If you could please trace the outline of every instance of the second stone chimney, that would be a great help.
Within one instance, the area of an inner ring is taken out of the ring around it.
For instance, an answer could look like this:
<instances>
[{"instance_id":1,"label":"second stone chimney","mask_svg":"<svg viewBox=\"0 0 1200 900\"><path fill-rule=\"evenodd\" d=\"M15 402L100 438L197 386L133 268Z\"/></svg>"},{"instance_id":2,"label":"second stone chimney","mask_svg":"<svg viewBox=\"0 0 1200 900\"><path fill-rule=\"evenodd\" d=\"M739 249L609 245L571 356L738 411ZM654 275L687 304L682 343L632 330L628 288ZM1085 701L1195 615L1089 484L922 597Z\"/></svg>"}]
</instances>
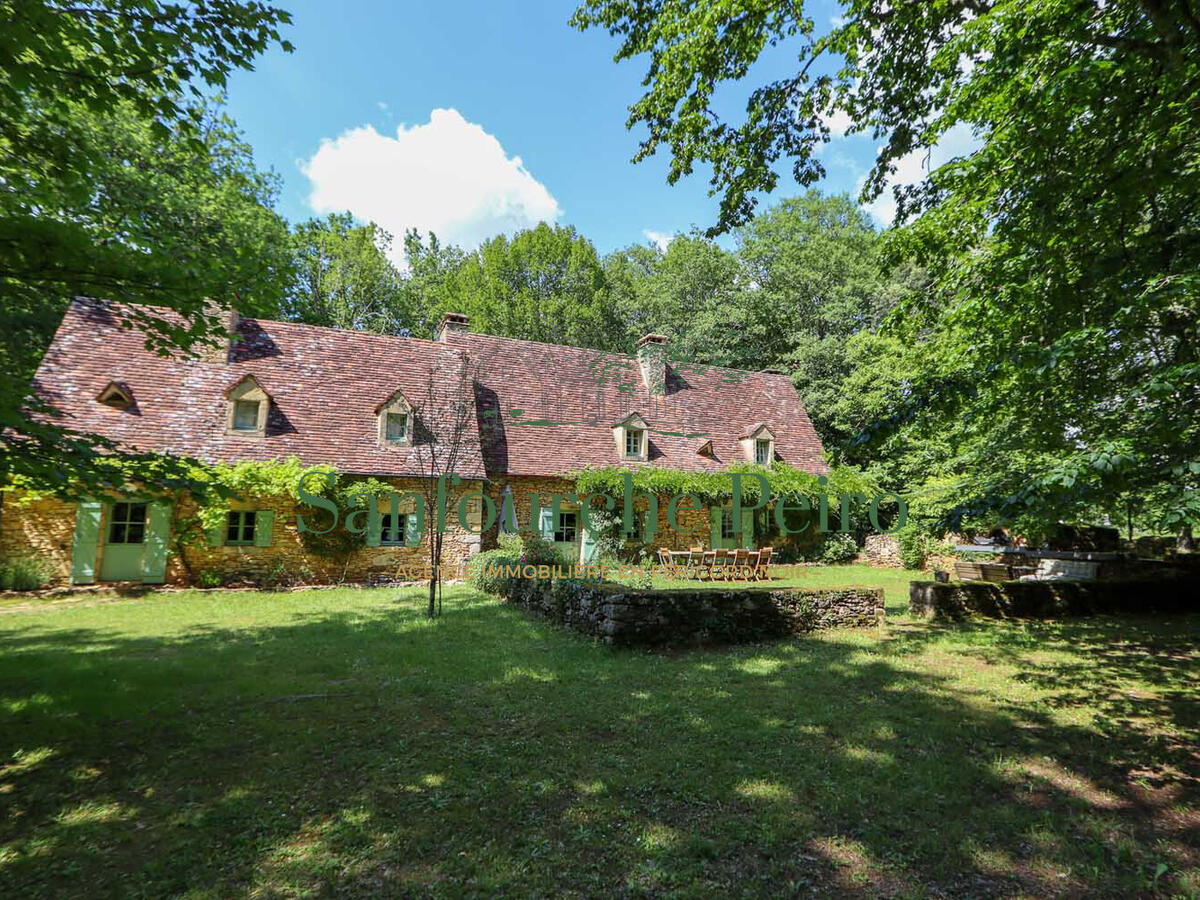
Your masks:
<instances>
[{"instance_id":1,"label":"second stone chimney","mask_svg":"<svg viewBox=\"0 0 1200 900\"><path fill-rule=\"evenodd\" d=\"M665 394L666 366L666 346L668 339L665 335L651 333L644 336L637 343L637 357L644 385L652 396Z\"/></svg>"},{"instance_id":2,"label":"second stone chimney","mask_svg":"<svg viewBox=\"0 0 1200 900\"><path fill-rule=\"evenodd\" d=\"M218 320L218 331L224 333L223 337L216 336L216 343L207 345L199 354L204 361L224 363L230 362L233 345L238 339L239 316L236 310L228 306L223 306L211 301L205 303L204 315Z\"/></svg>"},{"instance_id":3,"label":"second stone chimney","mask_svg":"<svg viewBox=\"0 0 1200 900\"><path fill-rule=\"evenodd\" d=\"M438 328L437 338L440 342L447 343L453 335L469 333L469 316L460 313L448 312L443 315L442 320Z\"/></svg>"}]
</instances>

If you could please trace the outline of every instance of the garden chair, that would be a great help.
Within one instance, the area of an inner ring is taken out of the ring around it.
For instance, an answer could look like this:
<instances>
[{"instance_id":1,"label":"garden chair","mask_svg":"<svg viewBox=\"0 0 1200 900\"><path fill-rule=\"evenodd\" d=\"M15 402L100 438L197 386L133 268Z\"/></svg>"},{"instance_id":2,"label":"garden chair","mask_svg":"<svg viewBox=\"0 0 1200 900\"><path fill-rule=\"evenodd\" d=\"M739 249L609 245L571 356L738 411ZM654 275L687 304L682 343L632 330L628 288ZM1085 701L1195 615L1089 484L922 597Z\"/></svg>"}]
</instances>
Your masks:
<instances>
[{"instance_id":1,"label":"garden chair","mask_svg":"<svg viewBox=\"0 0 1200 900\"><path fill-rule=\"evenodd\" d=\"M729 551L719 548L712 551L713 555L713 564L712 579L716 580L717 578L726 579L730 562L729 557Z\"/></svg>"},{"instance_id":2,"label":"garden chair","mask_svg":"<svg viewBox=\"0 0 1200 900\"><path fill-rule=\"evenodd\" d=\"M665 548L659 548L658 553L659 562L665 576L669 578L675 577L675 566L672 560L671 555L669 550Z\"/></svg>"},{"instance_id":3,"label":"garden chair","mask_svg":"<svg viewBox=\"0 0 1200 900\"><path fill-rule=\"evenodd\" d=\"M731 568L733 578L740 580L748 577L749 567L749 550L745 548L741 548L734 551Z\"/></svg>"},{"instance_id":4,"label":"garden chair","mask_svg":"<svg viewBox=\"0 0 1200 900\"><path fill-rule=\"evenodd\" d=\"M770 580L770 565L773 552L773 548L769 546L760 549L757 562L754 571L755 580Z\"/></svg>"},{"instance_id":5,"label":"garden chair","mask_svg":"<svg viewBox=\"0 0 1200 900\"><path fill-rule=\"evenodd\" d=\"M717 551L713 550L701 552L701 563L698 575L702 580L706 575L710 580L715 577L716 565L716 555Z\"/></svg>"}]
</instances>

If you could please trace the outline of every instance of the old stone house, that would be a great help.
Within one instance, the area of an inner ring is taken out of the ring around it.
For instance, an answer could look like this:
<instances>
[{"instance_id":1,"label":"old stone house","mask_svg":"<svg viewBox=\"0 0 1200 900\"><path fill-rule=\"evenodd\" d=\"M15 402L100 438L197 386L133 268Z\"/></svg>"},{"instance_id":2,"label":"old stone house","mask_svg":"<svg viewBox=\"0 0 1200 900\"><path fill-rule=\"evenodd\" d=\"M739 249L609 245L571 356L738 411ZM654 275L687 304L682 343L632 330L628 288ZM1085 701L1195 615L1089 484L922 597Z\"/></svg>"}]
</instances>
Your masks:
<instances>
[{"instance_id":1,"label":"old stone house","mask_svg":"<svg viewBox=\"0 0 1200 900\"><path fill-rule=\"evenodd\" d=\"M470 410L469 426L461 437L449 507L464 499L469 531L450 516L445 561L454 565L495 542L497 525L479 535L483 493L500 509L509 494L521 527L535 527L558 546L565 561L588 561L596 545L570 501L552 510L546 497L573 492L572 474L586 467L622 466L717 472L736 461L767 465L777 460L816 474L826 471L818 436L786 375L688 365L670 360L665 337L646 335L634 356L471 333L465 316L447 314L434 342L229 315L227 345L193 359L147 351L144 335L117 306L80 300L70 306L35 377L34 391L61 413L61 422L72 429L100 435L131 451L160 452L223 463L290 458L391 482L400 493L418 489L429 469L420 450L421 441L447 442L449 426L425 399L435 396ZM183 582L204 571L262 577L283 571L309 578L341 577L332 564L305 552L296 532L298 508L289 501L248 497L232 501L222 526L197 545L172 542L173 529L190 511L186 499L174 502L134 492L69 502L8 495L0 512L0 556L35 554L46 560L58 582L118 581ZM426 551L412 538L410 508L395 519L385 507L343 574L355 580L423 562ZM739 535L728 507L691 512L685 535L668 528L663 503L655 545L673 547L754 545L754 525L748 519ZM533 496L543 498L537 522L529 526Z\"/></svg>"}]
</instances>

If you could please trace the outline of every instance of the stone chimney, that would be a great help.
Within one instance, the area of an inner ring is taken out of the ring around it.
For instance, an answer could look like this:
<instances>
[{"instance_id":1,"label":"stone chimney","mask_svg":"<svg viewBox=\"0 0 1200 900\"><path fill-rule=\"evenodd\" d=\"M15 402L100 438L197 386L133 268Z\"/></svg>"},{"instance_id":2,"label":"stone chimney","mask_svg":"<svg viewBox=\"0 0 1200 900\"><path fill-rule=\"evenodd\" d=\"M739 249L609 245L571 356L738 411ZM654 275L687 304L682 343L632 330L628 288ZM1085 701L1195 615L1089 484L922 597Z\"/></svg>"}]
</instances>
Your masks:
<instances>
[{"instance_id":1,"label":"stone chimney","mask_svg":"<svg viewBox=\"0 0 1200 900\"><path fill-rule=\"evenodd\" d=\"M236 310L231 307L220 305L212 301L207 301L204 308L205 316L218 319L218 330L224 332L224 338L216 337L217 343L205 345L200 352L200 358L207 362L228 363L231 358L232 348L238 339L239 316Z\"/></svg>"},{"instance_id":2,"label":"stone chimney","mask_svg":"<svg viewBox=\"0 0 1200 900\"><path fill-rule=\"evenodd\" d=\"M663 335L650 333L644 336L637 343L637 358L644 385L651 396L659 396L665 393L666 365L666 345L669 339Z\"/></svg>"},{"instance_id":3,"label":"stone chimney","mask_svg":"<svg viewBox=\"0 0 1200 900\"><path fill-rule=\"evenodd\" d=\"M452 335L467 334L469 330L469 316L460 313L448 312L444 316L438 328L437 338L440 342L447 343Z\"/></svg>"}]
</instances>

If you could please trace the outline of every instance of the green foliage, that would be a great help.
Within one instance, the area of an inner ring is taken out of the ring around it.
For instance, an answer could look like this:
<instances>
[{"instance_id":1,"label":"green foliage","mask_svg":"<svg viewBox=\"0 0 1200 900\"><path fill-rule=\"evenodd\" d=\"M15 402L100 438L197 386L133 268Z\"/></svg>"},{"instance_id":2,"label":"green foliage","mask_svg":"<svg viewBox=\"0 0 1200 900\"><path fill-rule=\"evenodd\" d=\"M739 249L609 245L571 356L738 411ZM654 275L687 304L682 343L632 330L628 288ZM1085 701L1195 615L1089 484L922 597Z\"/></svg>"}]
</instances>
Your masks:
<instances>
[{"instance_id":1,"label":"green foliage","mask_svg":"<svg viewBox=\"0 0 1200 900\"><path fill-rule=\"evenodd\" d=\"M199 572L196 581L197 585L202 588L209 589L220 587L223 583L224 579L220 573L211 569L206 569Z\"/></svg>"},{"instance_id":2,"label":"green foliage","mask_svg":"<svg viewBox=\"0 0 1200 900\"><path fill-rule=\"evenodd\" d=\"M572 228L543 224L510 237L501 235L485 243L447 277L443 295L446 306L437 313L453 311L470 315L473 328L490 334L604 349L617 348L623 335L613 309L603 268L593 245Z\"/></svg>"},{"instance_id":3,"label":"green foliage","mask_svg":"<svg viewBox=\"0 0 1200 900\"><path fill-rule=\"evenodd\" d=\"M103 111L55 102L64 122L32 104L18 119L19 136L0 145L0 306L0 471L52 480L69 471L76 480L88 479L98 452L113 449L101 441L71 432L38 404L25 405L29 382L69 301L79 296L138 306L115 306L117 315L147 332L149 346L160 352L191 350L215 338L222 324L216 309L233 304L249 314L273 314L289 276L286 226L271 209L278 187L278 178L256 171L249 149L217 104L196 105L185 129L164 131L161 123L140 119L132 102L118 103ZM0 99L4 93L4 69L0 67Z\"/></svg>"},{"instance_id":4,"label":"green foliage","mask_svg":"<svg viewBox=\"0 0 1200 900\"><path fill-rule=\"evenodd\" d=\"M907 525L896 532L896 537L899 544L901 560L905 568L914 570L924 568L927 552L927 537L916 525Z\"/></svg>"},{"instance_id":5,"label":"green foliage","mask_svg":"<svg viewBox=\"0 0 1200 900\"><path fill-rule=\"evenodd\" d=\"M16 557L0 562L0 591L25 591L41 589L49 584L50 576L43 562L35 557Z\"/></svg>"},{"instance_id":6,"label":"green foliage","mask_svg":"<svg viewBox=\"0 0 1200 900\"><path fill-rule=\"evenodd\" d=\"M467 565L466 580L475 589L485 593L502 596L507 593L510 580L504 573L507 568L522 566L520 553L512 549L499 548L476 554Z\"/></svg>"},{"instance_id":7,"label":"green foliage","mask_svg":"<svg viewBox=\"0 0 1200 900\"><path fill-rule=\"evenodd\" d=\"M810 561L832 564L848 562L854 559L858 552L858 547L853 535L833 532L824 535L820 543L808 557Z\"/></svg>"},{"instance_id":8,"label":"green foliage","mask_svg":"<svg viewBox=\"0 0 1200 900\"><path fill-rule=\"evenodd\" d=\"M387 255L392 243L392 236L375 224L357 225L349 214L333 214L324 219L314 219L296 226L292 237L296 256L296 281L285 303L285 314L290 318L310 324L388 334L408 334L413 323L413 316L400 274Z\"/></svg>"}]
</instances>

